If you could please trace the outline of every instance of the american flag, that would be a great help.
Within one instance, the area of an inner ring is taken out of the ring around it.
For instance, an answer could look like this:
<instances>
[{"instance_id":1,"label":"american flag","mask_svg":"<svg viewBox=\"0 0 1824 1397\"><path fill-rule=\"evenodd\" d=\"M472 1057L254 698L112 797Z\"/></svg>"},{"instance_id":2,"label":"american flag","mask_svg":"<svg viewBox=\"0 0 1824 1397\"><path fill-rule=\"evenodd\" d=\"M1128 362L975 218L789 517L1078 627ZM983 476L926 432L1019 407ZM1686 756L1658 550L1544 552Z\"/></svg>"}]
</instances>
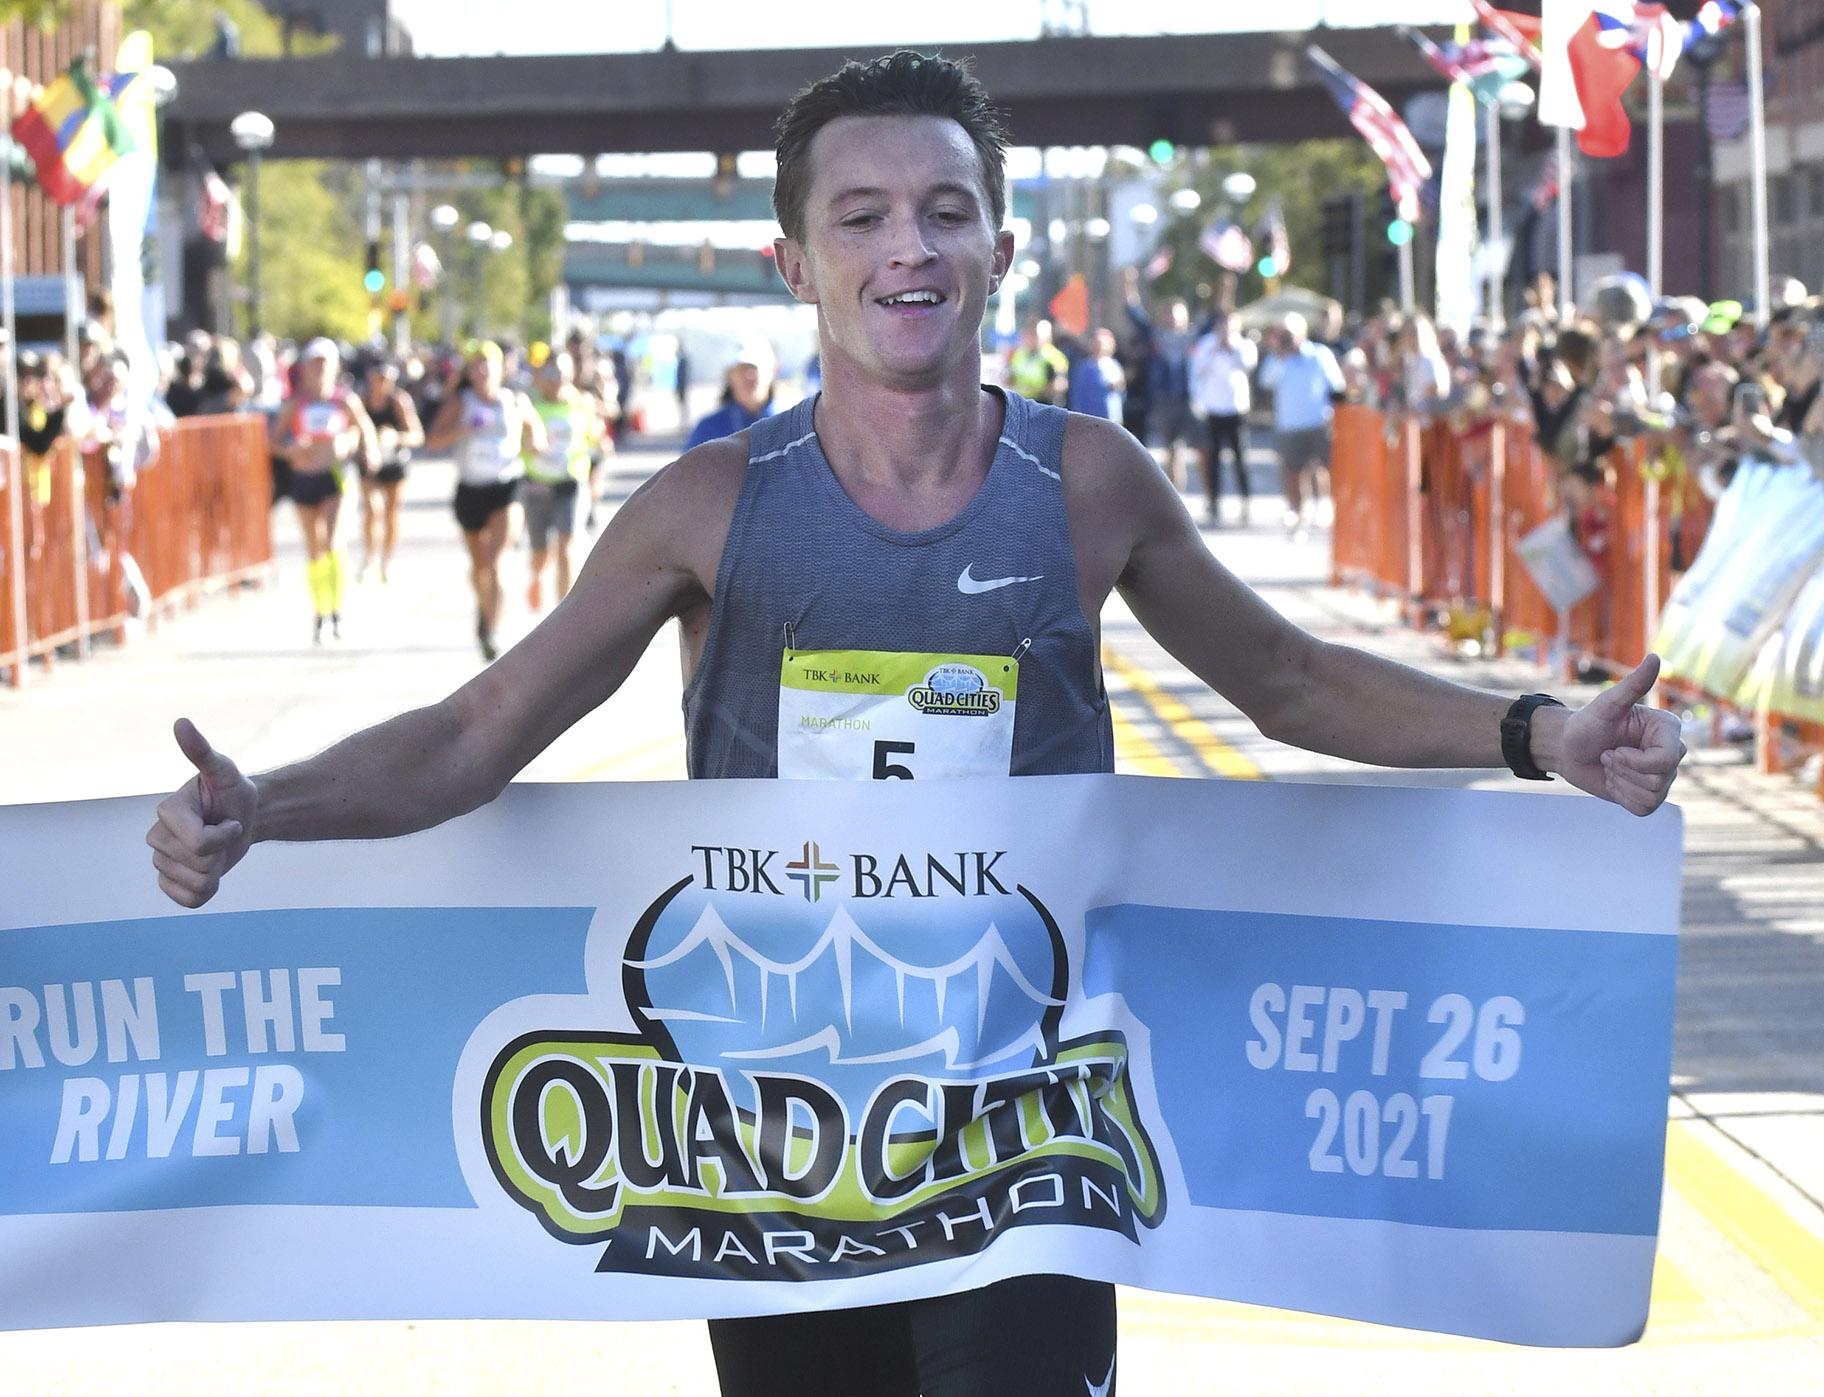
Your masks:
<instances>
[{"instance_id":1,"label":"american flag","mask_svg":"<svg viewBox=\"0 0 1824 1397\"><path fill-rule=\"evenodd\" d=\"M1401 219L1415 223L1420 215L1420 193L1433 170L1406 125L1378 93L1345 70L1317 45L1307 47L1307 55L1318 68L1331 97L1385 165L1390 187Z\"/></svg>"},{"instance_id":2,"label":"american flag","mask_svg":"<svg viewBox=\"0 0 1824 1397\"><path fill-rule=\"evenodd\" d=\"M1253 245L1245 232L1232 220L1220 217L1212 220L1199 237L1199 248L1213 261L1225 269L1238 273L1247 271L1253 265Z\"/></svg>"},{"instance_id":3,"label":"american flag","mask_svg":"<svg viewBox=\"0 0 1824 1397\"><path fill-rule=\"evenodd\" d=\"M1559 163L1555 152L1549 152L1540 166L1538 176L1528 195L1531 206L1541 214L1555 202L1559 194L1560 178Z\"/></svg>"},{"instance_id":4,"label":"american flag","mask_svg":"<svg viewBox=\"0 0 1824 1397\"><path fill-rule=\"evenodd\" d=\"M1291 253L1287 228L1280 202L1276 198L1270 205L1265 218L1262 230L1269 254L1273 258L1276 276L1285 276L1289 270Z\"/></svg>"},{"instance_id":5,"label":"american flag","mask_svg":"<svg viewBox=\"0 0 1824 1397\"><path fill-rule=\"evenodd\" d=\"M1537 47L1523 30L1514 23L1514 17L1490 4L1488 0L1471 0L1478 19L1493 34L1504 41L1535 70L1540 69L1542 57Z\"/></svg>"},{"instance_id":6,"label":"american flag","mask_svg":"<svg viewBox=\"0 0 1824 1397\"><path fill-rule=\"evenodd\" d=\"M1607 48L1624 48L1662 81L1671 77L1684 46L1684 27L1662 3L1646 3L1642 0L1596 0L1593 13L1598 25L1598 42Z\"/></svg>"},{"instance_id":7,"label":"american flag","mask_svg":"<svg viewBox=\"0 0 1824 1397\"><path fill-rule=\"evenodd\" d=\"M1706 119L1709 132L1714 141L1729 142L1739 138L1748 129L1751 119L1751 97L1748 85L1744 80L1713 83L1709 95Z\"/></svg>"},{"instance_id":8,"label":"american flag","mask_svg":"<svg viewBox=\"0 0 1824 1397\"><path fill-rule=\"evenodd\" d=\"M235 203L235 196L221 176L213 168L203 171L199 223L203 236L214 242L227 242L232 213Z\"/></svg>"},{"instance_id":9,"label":"american flag","mask_svg":"<svg viewBox=\"0 0 1824 1397\"><path fill-rule=\"evenodd\" d=\"M1600 29L1599 41L1610 47L1624 47L1663 80L1671 76L1681 55L1694 45L1721 32L1738 18L1742 7L1736 0L1706 0L1692 20L1683 23L1671 16L1666 5L1638 0L1596 0L1593 11Z\"/></svg>"},{"instance_id":10,"label":"american flag","mask_svg":"<svg viewBox=\"0 0 1824 1397\"><path fill-rule=\"evenodd\" d=\"M1492 106L1507 83L1520 79L1531 66L1507 41L1499 38L1438 46L1418 30L1402 25L1400 29L1439 74L1449 82L1466 84L1479 103Z\"/></svg>"}]
</instances>

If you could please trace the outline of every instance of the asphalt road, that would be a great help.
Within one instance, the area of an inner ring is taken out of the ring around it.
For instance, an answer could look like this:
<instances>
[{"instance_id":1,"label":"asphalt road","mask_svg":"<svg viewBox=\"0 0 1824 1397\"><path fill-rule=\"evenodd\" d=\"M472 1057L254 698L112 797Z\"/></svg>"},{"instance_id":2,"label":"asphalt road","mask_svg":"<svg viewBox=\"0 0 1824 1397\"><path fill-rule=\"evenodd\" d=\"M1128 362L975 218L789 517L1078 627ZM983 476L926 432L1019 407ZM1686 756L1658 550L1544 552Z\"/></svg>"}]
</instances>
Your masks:
<instances>
[{"instance_id":1,"label":"asphalt road","mask_svg":"<svg viewBox=\"0 0 1824 1397\"><path fill-rule=\"evenodd\" d=\"M1301 1392L1319 1390L1643 1393L1824 1391L1824 803L1791 779L1756 775L1739 748L1697 749L1675 793L1687 819L1684 919L1661 1249L1648 1335L1629 1349L1601 1352L1528 1350L1248 1307L1137 1292L1123 1293L1121 1387L1127 1393ZM295 522L279 515L280 556L271 586L217 597L17 691L0 690L0 801L64 800L166 790L186 774L168 732L179 713L193 717L216 744L253 770L295 757L401 708L436 698L476 671L471 601L448 499L449 467L433 461L414 468L394 578L352 589L341 642L314 646ZM713 1392L713 1377L700 1324L427 1323L184 1325L0 1334L0 1391L8 1394ZM1508 785L1499 773L1392 773L1350 766L1273 745L1166 657L1116 602L1104 619L1122 769L1161 775ZM1301 625L1447 675L1515 692L1551 682L1527 659L1462 659L1406 629L1374 600L1328 587L1325 538L1286 539L1271 501L1257 499L1252 522L1205 535L1222 559ZM534 780L672 779L683 776L676 641L668 628L616 698L561 738L524 773ZM508 641L530 625L517 558L509 569ZM663 456L637 451L624 456L614 484L622 498Z\"/></svg>"}]
</instances>

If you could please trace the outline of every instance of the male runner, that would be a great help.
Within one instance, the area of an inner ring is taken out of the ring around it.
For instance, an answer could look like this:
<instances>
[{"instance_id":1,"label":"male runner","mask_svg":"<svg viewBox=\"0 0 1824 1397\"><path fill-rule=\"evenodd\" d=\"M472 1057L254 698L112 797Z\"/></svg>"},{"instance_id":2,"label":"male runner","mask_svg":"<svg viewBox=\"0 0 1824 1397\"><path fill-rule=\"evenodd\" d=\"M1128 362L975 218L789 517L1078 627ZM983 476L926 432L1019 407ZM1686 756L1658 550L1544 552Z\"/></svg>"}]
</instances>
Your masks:
<instances>
[{"instance_id":1,"label":"male runner","mask_svg":"<svg viewBox=\"0 0 1824 1397\"><path fill-rule=\"evenodd\" d=\"M1365 762L1447 767L1500 766L1509 697L1464 688L1301 632L1220 566L1152 457L1117 424L1068 414L982 387L979 332L987 299L1009 268L1001 126L983 91L960 65L907 52L845 68L797 96L778 125L777 263L794 296L818 309L823 392L743 433L690 450L644 485L605 528L569 597L523 641L450 697L357 733L311 759L249 779L183 720L176 736L198 775L164 803L149 837L161 888L184 906L202 905L254 841L396 836L484 804L560 732L615 692L659 627L676 617L684 639L690 775L868 774L865 750L807 754L781 740L782 661L788 648L1019 656L1020 704L1011 732L983 774L1110 771L1113 741L1098 660L1100 609L1116 586L1166 648L1278 739ZM1040 1276L918 1302L711 1325L727 1393L997 1395L1113 1391L1114 1288L1070 1277ZM1635 705L1657 673L1651 661L1584 709L1535 708L1507 752L1644 814L1662 802L1681 755L1676 719ZM918 753L894 764L921 775Z\"/></svg>"}]
</instances>

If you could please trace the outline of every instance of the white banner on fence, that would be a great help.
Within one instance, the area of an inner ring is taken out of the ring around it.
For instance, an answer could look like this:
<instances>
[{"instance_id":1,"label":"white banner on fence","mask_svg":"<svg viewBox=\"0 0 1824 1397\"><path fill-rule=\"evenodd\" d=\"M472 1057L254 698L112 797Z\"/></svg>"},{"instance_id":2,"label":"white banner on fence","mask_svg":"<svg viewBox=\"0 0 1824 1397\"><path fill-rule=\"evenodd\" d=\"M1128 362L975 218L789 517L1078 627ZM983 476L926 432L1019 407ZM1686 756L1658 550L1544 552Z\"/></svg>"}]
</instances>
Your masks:
<instances>
[{"instance_id":1,"label":"white banner on fence","mask_svg":"<svg viewBox=\"0 0 1824 1397\"><path fill-rule=\"evenodd\" d=\"M0 954L0 1327L182 1319L711 1316L884 1302L1046 1271L1529 1343L1612 1346L1640 1334L1654 1262L1670 1051L1681 824L1671 808L1641 822L1596 801L1506 794L1084 776L965 782L751 782L517 787L484 811L399 843L261 847L208 910L178 914L155 895L141 840L149 800L0 808L0 856L8 870Z\"/></svg>"},{"instance_id":2,"label":"white banner on fence","mask_svg":"<svg viewBox=\"0 0 1824 1397\"><path fill-rule=\"evenodd\" d=\"M1778 464L1745 458L1719 501L1714 519L1692 567L1672 590L1654 644L1665 660L1666 672L1720 696L1735 695L1769 637L1778 631L1802 587L1824 561L1824 486L1806 466Z\"/></svg>"}]
</instances>

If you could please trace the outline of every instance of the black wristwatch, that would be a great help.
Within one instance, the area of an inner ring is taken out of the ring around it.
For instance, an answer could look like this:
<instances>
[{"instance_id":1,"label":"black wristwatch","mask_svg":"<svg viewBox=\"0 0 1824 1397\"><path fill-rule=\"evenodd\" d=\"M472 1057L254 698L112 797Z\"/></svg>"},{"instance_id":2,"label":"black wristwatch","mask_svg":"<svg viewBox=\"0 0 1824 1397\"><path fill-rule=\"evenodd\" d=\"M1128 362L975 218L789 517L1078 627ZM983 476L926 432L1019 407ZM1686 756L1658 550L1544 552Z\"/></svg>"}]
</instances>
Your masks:
<instances>
[{"instance_id":1,"label":"black wristwatch","mask_svg":"<svg viewBox=\"0 0 1824 1397\"><path fill-rule=\"evenodd\" d=\"M1565 707L1557 698L1541 693L1521 695L1508 709L1500 724L1501 742L1503 757L1514 775L1523 779L1540 781L1552 779L1549 773L1541 769L1533 760L1530 745L1532 718L1537 709L1544 706Z\"/></svg>"}]
</instances>

